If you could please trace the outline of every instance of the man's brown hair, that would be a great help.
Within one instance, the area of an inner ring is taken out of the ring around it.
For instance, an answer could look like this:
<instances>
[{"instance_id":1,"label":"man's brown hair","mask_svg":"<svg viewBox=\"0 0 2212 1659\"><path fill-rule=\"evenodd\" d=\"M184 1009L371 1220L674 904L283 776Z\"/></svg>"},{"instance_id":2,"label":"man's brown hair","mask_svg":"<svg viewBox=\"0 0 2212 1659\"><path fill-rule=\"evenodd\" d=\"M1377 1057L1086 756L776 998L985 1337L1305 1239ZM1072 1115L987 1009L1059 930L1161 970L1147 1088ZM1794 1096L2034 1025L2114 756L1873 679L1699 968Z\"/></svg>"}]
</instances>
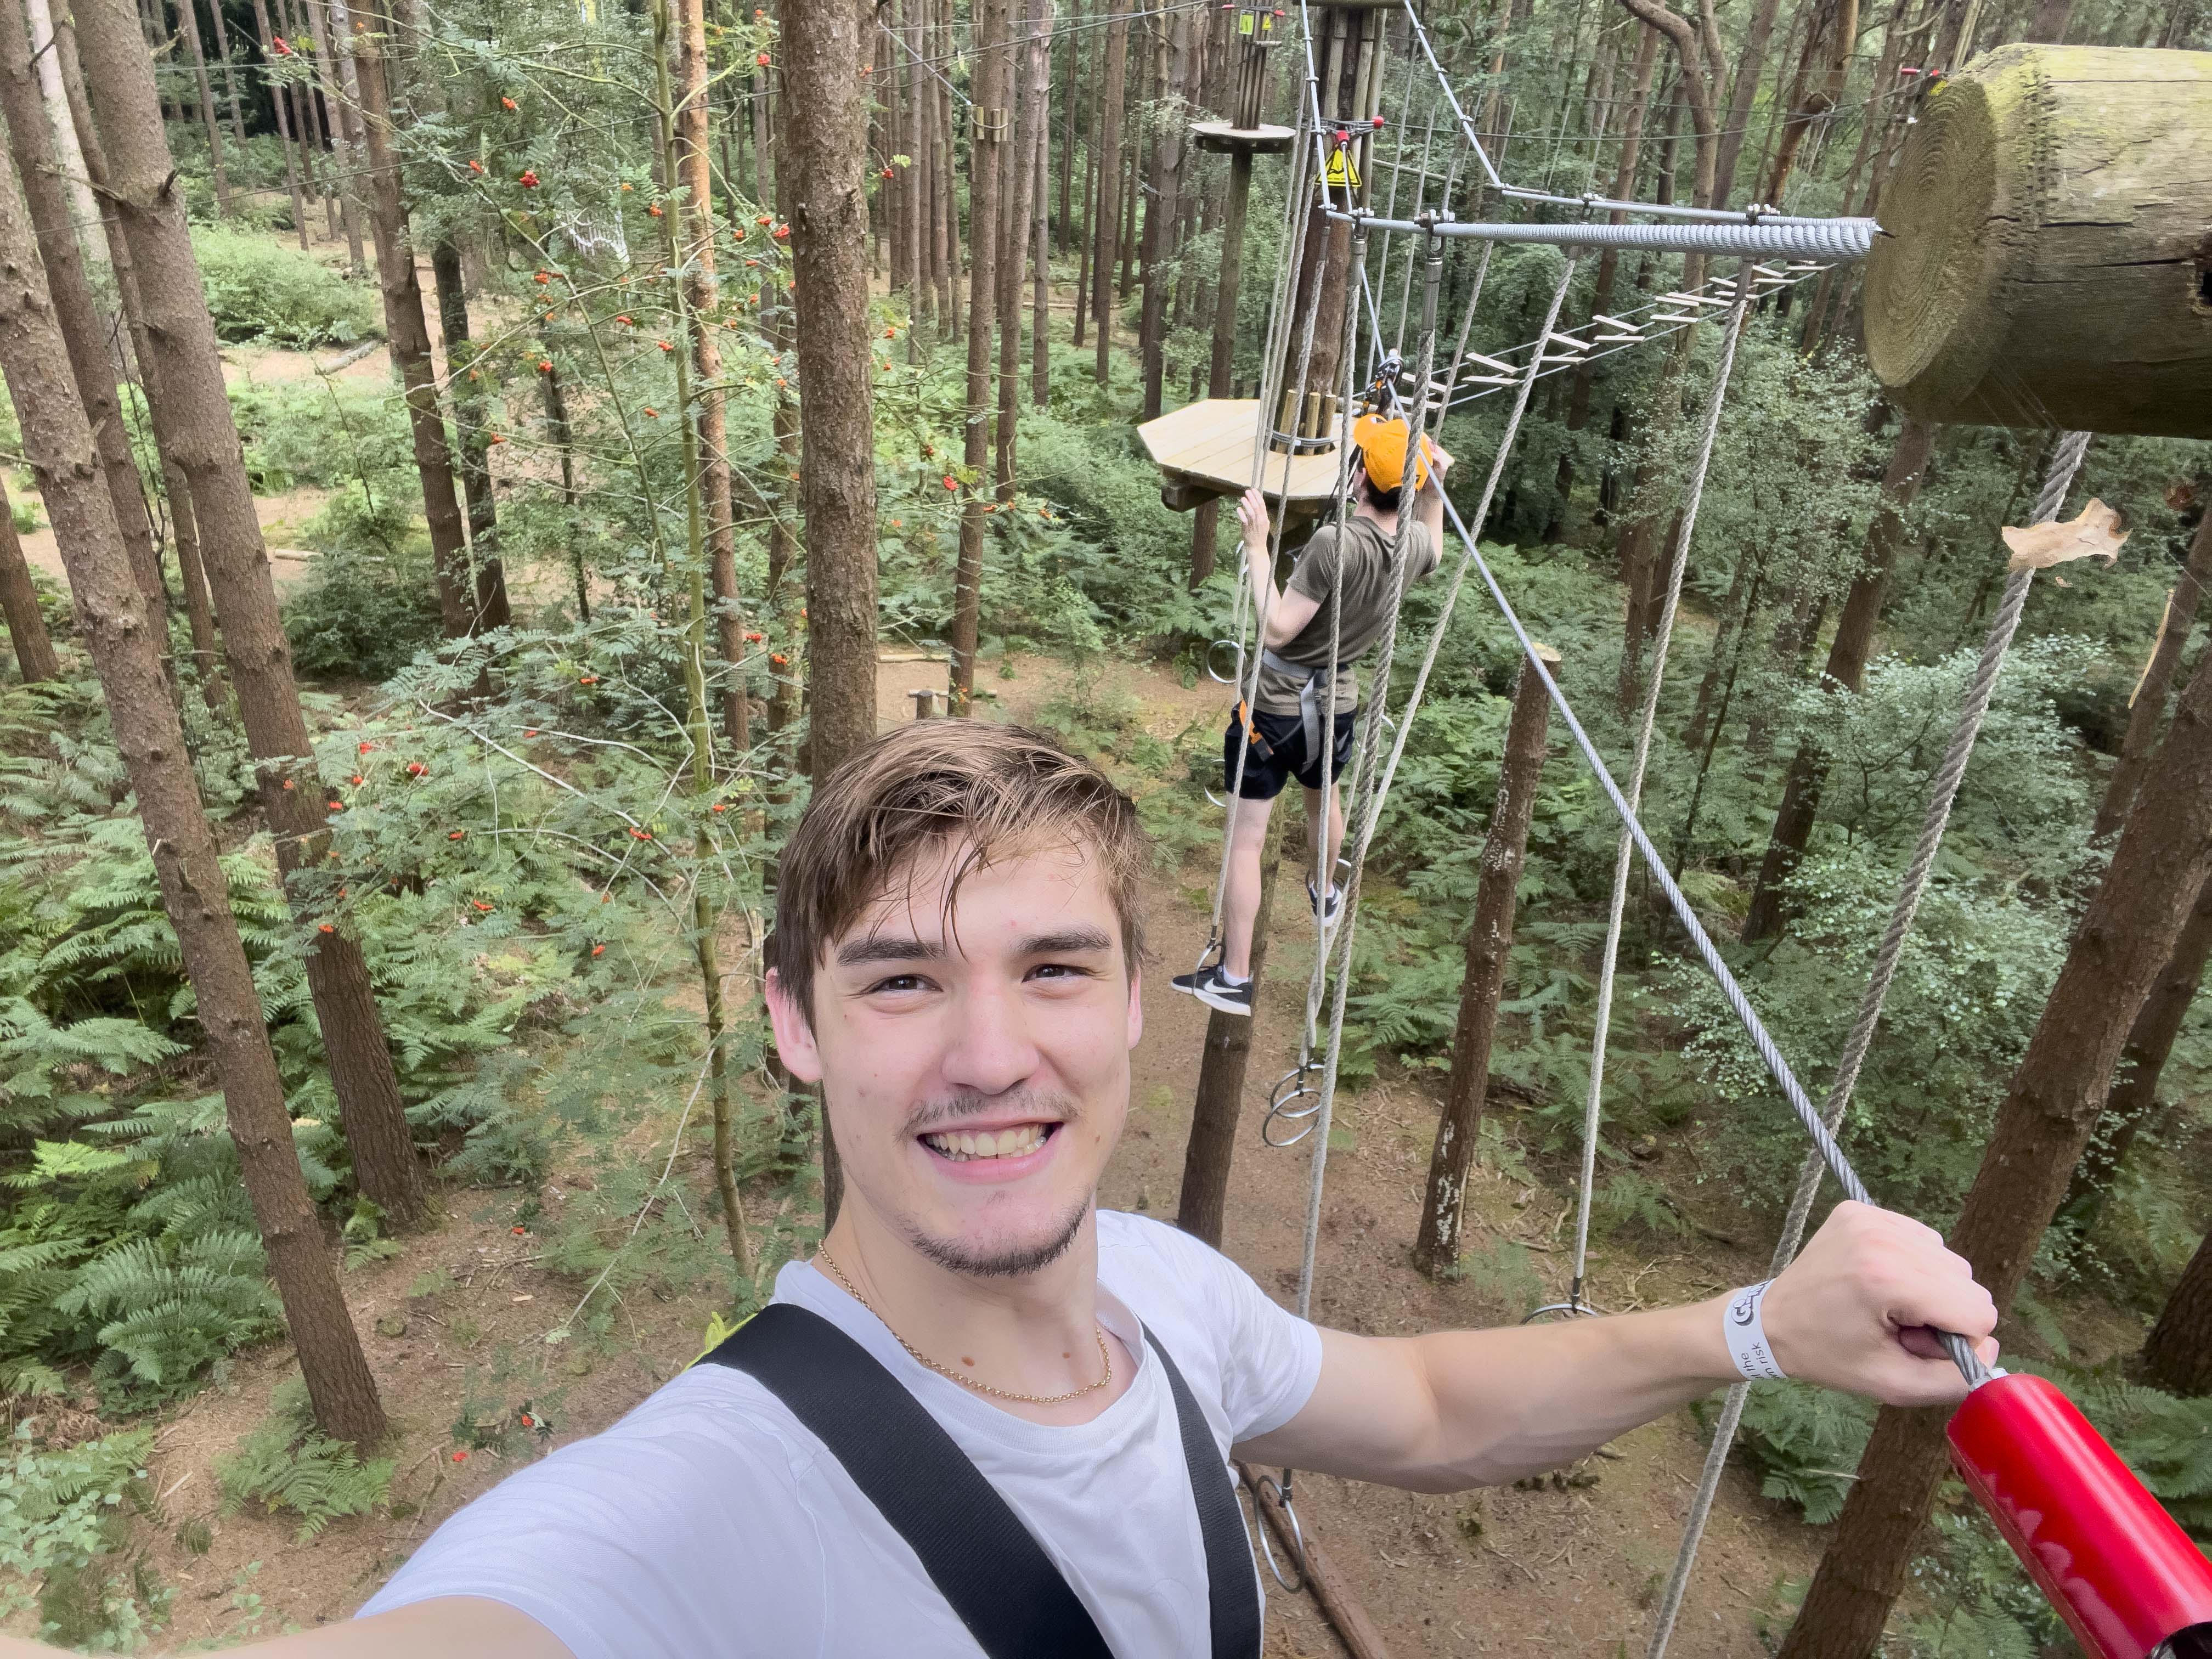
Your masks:
<instances>
[{"instance_id":1,"label":"man's brown hair","mask_svg":"<svg viewBox=\"0 0 2212 1659\"><path fill-rule=\"evenodd\" d=\"M947 718L905 724L853 754L818 786L780 859L771 959L795 1006L811 1024L811 984L831 944L935 842L956 838L965 849L945 892L948 914L964 877L999 859L1054 846L1075 848L1093 861L1117 916L1126 963L1133 969L1145 950L1138 881L1147 855L1146 838L1132 804L1098 769L1027 727Z\"/></svg>"}]
</instances>

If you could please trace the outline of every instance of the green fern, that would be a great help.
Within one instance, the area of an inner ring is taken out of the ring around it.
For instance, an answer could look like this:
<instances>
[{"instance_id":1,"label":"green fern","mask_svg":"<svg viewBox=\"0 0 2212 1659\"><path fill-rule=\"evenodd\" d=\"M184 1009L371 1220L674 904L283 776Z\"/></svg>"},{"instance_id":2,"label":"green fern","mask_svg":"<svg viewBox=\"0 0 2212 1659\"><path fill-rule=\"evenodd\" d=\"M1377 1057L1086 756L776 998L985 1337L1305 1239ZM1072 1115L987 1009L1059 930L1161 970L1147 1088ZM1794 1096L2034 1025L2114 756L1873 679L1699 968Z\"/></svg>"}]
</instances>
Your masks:
<instances>
[{"instance_id":1,"label":"green fern","mask_svg":"<svg viewBox=\"0 0 2212 1659\"><path fill-rule=\"evenodd\" d=\"M1809 1524L1825 1524L1840 1513L1875 1418L1875 1406L1856 1397L1797 1382L1755 1382L1750 1389L1742 1421L1743 1443L1762 1470L1764 1494L1796 1504Z\"/></svg>"},{"instance_id":2,"label":"green fern","mask_svg":"<svg viewBox=\"0 0 2212 1659\"><path fill-rule=\"evenodd\" d=\"M261 1243L251 1231L218 1232L187 1240L173 1255L161 1241L137 1237L116 1245L87 1265L54 1304L58 1314L106 1317L97 1339L109 1351L94 1374L114 1390L161 1398L182 1393L204 1369L243 1344L282 1332L282 1305L264 1277Z\"/></svg>"},{"instance_id":3,"label":"green fern","mask_svg":"<svg viewBox=\"0 0 2212 1659\"><path fill-rule=\"evenodd\" d=\"M258 1503L270 1514L288 1510L301 1517L296 1536L302 1543L318 1534L334 1519L371 1513L388 1502L394 1463L391 1459L362 1460L353 1447L314 1432L303 1382L296 1376L280 1385L272 1396L270 1418L240 1441L234 1454L217 1461L215 1469L222 1492L222 1513L228 1518L249 1503Z\"/></svg>"}]
</instances>

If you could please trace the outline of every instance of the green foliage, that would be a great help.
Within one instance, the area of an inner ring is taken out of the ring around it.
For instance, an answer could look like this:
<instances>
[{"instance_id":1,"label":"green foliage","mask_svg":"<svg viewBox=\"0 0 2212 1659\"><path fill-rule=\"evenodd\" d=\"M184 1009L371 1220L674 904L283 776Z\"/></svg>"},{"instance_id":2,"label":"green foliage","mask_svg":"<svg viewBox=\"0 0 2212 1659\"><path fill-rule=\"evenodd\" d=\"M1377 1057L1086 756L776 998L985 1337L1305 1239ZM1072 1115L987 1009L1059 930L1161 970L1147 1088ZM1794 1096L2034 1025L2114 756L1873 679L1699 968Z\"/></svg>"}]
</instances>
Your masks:
<instances>
[{"instance_id":1,"label":"green foliage","mask_svg":"<svg viewBox=\"0 0 2212 1659\"><path fill-rule=\"evenodd\" d=\"M1794 1382L1753 1383L1747 1396L1741 1430L1743 1444L1763 1470L1765 1495L1796 1504L1808 1524L1826 1524L1840 1513L1875 1419L1875 1405L1856 1397Z\"/></svg>"},{"instance_id":2,"label":"green foliage","mask_svg":"<svg viewBox=\"0 0 2212 1659\"><path fill-rule=\"evenodd\" d=\"M129 1431L53 1449L38 1443L33 1419L17 1425L11 1443L0 1457L0 1618L11 1618L34 1604L39 1606L45 1639L95 1652L131 1651L163 1625L170 1592L127 1549L133 1514L153 1512L154 1504L143 1463L154 1437L152 1430Z\"/></svg>"},{"instance_id":3,"label":"green foliage","mask_svg":"<svg viewBox=\"0 0 2212 1659\"><path fill-rule=\"evenodd\" d=\"M253 341L303 349L349 343L380 332L377 301L367 288L351 283L313 259L270 238L223 227L194 226L192 239L217 337L228 341Z\"/></svg>"},{"instance_id":4,"label":"green foliage","mask_svg":"<svg viewBox=\"0 0 2212 1659\"><path fill-rule=\"evenodd\" d=\"M301 1517L295 1536L302 1543L316 1536L334 1520L371 1513L387 1504L395 1462L385 1457L363 1462L354 1447L316 1433L304 1382L296 1376L280 1384L273 1395L270 1417L216 1464L223 1516L229 1516L252 1503L271 1514L287 1510Z\"/></svg>"}]
</instances>

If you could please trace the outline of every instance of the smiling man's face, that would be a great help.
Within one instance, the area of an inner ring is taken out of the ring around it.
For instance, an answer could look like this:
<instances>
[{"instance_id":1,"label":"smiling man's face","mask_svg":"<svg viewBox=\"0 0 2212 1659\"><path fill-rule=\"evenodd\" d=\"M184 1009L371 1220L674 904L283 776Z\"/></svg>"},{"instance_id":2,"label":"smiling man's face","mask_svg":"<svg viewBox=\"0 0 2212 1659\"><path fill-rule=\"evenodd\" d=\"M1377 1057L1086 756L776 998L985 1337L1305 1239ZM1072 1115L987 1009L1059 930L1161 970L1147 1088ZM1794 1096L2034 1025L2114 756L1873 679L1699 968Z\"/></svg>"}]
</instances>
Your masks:
<instances>
[{"instance_id":1,"label":"smiling man's face","mask_svg":"<svg viewBox=\"0 0 2212 1659\"><path fill-rule=\"evenodd\" d=\"M926 1256L954 1271L985 1276L1027 1273L1055 1258L1079 1232L1127 1114L1130 1053L1142 1033L1139 985L1108 890L1082 848L1059 844L1012 849L960 878L952 906L945 891L969 849L951 839L929 844L826 949L813 981L811 1029L772 973L769 1000L778 1048L793 1076L822 1085L848 1195Z\"/></svg>"}]
</instances>

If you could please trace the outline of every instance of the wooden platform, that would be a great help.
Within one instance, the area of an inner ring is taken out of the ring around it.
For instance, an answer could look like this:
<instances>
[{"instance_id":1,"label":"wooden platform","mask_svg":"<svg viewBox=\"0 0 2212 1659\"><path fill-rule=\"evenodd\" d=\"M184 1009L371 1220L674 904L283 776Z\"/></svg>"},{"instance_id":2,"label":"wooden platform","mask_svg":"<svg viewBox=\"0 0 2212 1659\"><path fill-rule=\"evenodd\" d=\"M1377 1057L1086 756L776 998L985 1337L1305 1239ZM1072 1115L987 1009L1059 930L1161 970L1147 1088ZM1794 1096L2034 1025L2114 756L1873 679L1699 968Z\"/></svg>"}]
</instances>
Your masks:
<instances>
[{"instance_id":1,"label":"wooden platform","mask_svg":"<svg viewBox=\"0 0 2212 1659\"><path fill-rule=\"evenodd\" d=\"M1243 130L1227 121L1195 122L1190 129L1197 149L1212 153L1284 154L1290 150L1295 134L1290 127L1266 125Z\"/></svg>"},{"instance_id":2,"label":"wooden platform","mask_svg":"<svg viewBox=\"0 0 2212 1659\"><path fill-rule=\"evenodd\" d=\"M1251 484L1260 407L1256 399L1206 399L1186 406L1139 426L1138 431L1151 459L1169 476L1162 500L1182 511L1196 505L1205 494L1236 497ZM1328 501L1338 488L1340 459L1337 444L1293 457L1270 450L1261 487L1270 498L1297 504Z\"/></svg>"}]
</instances>

